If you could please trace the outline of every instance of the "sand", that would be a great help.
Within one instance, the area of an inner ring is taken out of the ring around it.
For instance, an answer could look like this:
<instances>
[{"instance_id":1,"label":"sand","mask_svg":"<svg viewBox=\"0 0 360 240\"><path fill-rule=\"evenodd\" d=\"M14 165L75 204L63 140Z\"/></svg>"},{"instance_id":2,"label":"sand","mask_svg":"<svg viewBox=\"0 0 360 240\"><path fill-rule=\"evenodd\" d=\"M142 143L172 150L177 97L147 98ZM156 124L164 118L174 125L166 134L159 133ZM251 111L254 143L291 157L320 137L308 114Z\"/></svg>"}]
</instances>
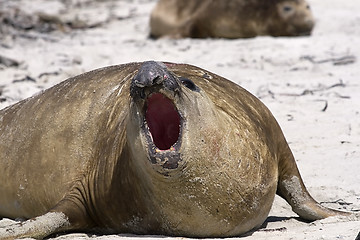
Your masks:
<instances>
[{"instance_id":1,"label":"sand","mask_svg":"<svg viewBox=\"0 0 360 240\"><path fill-rule=\"evenodd\" d=\"M11 9L18 8L31 17L36 30L26 31L0 27L0 109L48 88L69 77L100 67L136 61L154 60L193 64L225 77L239 84L261 99L271 110L281 126L295 156L302 176L308 189L315 199L329 207L360 213L360 84L360 0L309 0L316 20L316 26L311 37L282 38L262 37L235 40L215 39L192 40L188 39L177 40L165 39L155 41L148 39L149 27L149 14L156 1L152 0L87 1L83 0L70 0L61 2L60 0L0 0L0 11L11 13ZM360 218L330 218L310 223L301 221L281 198L276 198L268 220L264 227L240 239L355 239L360 230ZM61 235L53 239L140 239L171 238L160 236L110 235L97 236L78 233ZM36 19L39 11L53 17L51 27L56 30L49 32L49 26ZM0 225L5 225L12 221L3 218Z\"/></svg>"}]
</instances>

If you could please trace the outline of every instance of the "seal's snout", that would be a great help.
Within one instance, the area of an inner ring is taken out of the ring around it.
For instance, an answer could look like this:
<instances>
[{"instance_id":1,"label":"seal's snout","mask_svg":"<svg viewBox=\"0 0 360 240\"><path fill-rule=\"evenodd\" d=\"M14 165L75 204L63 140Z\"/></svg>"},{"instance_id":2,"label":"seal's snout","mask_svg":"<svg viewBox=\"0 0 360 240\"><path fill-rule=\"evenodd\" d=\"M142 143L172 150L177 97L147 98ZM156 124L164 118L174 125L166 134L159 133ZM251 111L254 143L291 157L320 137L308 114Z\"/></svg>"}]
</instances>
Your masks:
<instances>
[{"instance_id":1,"label":"seal's snout","mask_svg":"<svg viewBox=\"0 0 360 240\"><path fill-rule=\"evenodd\" d=\"M159 86L171 91L176 91L180 88L179 84L179 80L171 73L163 63L153 61L149 61L143 63L139 69L137 74L133 79L131 85L131 91L130 93L132 97L138 96L143 99L146 97L143 89L155 86Z\"/></svg>"},{"instance_id":2,"label":"seal's snout","mask_svg":"<svg viewBox=\"0 0 360 240\"><path fill-rule=\"evenodd\" d=\"M165 77L166 79L167 75L163 73L162 69L156 68L158 66L153 66L152 62L151 64L147 64L143 65L136 76L133 81L136 86L141 88L146 87L153 86L153 85L162 83Z\"/></svg>"}]
</instances>

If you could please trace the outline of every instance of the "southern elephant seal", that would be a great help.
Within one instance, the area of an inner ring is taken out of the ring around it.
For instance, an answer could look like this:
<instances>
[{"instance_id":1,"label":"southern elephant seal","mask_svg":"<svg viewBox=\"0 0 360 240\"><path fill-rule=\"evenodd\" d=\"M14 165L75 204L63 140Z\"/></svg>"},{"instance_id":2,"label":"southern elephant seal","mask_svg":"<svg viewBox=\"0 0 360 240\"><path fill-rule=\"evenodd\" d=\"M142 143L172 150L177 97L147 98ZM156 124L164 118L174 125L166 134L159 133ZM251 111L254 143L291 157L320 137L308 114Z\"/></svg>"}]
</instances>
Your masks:
<instances>
[{"instance_id":1,"label":"southern elephant seal","mask_svg":"<svg viewBox=\"0 0 360 240\"><path fill-rule=\"evenodd\" d=\"M151 14L150 21L150 37L157 38L165 36L175 38L184 38L188 37L197 38L243 38L254 37L259 35L282 36L289 36L310 35L314 25L314 21L312 13L306 0L159 0Z\"/></svg>"},{"instance_id":2,"label":"southern elephant seal","mask_svg":"<svg viewBox=\"0 0 360 240\"><path fill-rule=\"evenodd\" d=\"M220 237L237 236L260 226L266 219L276 193L285 198L299 216L309 221L343 213L320 206L309 194L302 181L293 156L278 124L268 109L255 97L239 86L219 76L191 65L154 62L150 61L108 67L89 72L69 79L43 92L0 111L0 216L12 218L22 218L31 220L0 228L0 240L27 237L42 238L56 232L67 231L87 231L96 230L105 233L129 233L200 237Z\"/></svg>"}]
</instances>

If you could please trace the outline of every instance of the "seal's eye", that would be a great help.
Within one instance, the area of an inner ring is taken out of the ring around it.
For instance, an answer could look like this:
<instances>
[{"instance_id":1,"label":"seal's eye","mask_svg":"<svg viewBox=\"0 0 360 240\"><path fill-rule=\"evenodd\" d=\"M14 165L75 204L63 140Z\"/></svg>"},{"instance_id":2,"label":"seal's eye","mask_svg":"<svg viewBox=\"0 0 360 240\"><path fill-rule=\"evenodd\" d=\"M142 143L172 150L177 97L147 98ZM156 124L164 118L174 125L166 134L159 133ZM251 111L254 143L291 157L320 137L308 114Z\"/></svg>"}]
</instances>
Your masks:
<instances>
[{"instance_id":1,"label":"seal's eye","mask_svg":"<svg viewBox=\"0 0 360 240\"><path fill-rule=\"evenodd\" d=\"M284 6L283 8L284 12L290 12L292 9L292 7L288 6Z\"/></svg>"},{"instance_id":2,"label":"seal's eye","mask_svg":"<svg viewBox=\"0 0 360 240\"><path fill-rule=\"evenodd\" d=\"M183 85L190 89L190 90L194 91L199 92L199 88L196 86L194 82L189 79L181 77L179 78Z\"/></svg>"}]
</instances>

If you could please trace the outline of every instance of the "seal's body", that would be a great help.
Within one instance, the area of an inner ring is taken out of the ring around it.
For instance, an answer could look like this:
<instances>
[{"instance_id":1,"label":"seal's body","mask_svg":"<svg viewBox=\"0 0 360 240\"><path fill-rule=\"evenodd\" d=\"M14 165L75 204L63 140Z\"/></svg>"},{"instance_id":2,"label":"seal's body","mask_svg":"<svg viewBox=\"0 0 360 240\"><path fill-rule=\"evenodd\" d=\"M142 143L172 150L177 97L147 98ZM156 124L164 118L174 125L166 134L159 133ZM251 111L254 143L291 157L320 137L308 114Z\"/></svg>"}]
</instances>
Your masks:
<instances>
[{"instance_id":1,"label":"seal's body","mask_svg":"<svg viewBox=\"0 0 360 240\"><path fill-rule=\"evenodd\" d=\"M67 80L39 94L0 111L0 217L31 219L22 223L0 228L0 238L36 237L41 238L58 231L88 231L94 229L105 232L170 235L200 237L220 237L237 236L261 225L267 216L276 192L290 203L294 211L305 219L314 220L341 213L321 206L310 197L303 184L292 154L278 124L268 109L255 97L239 86L214 74L193 66L169 63L165 64L151 61L109 67L89 72Z\"/></svg>"},{"instance_id":2,"label":"seal's body","mask_svg":"<svg viewBox=\"0 0 360 240\"><path fill-rule=\"evenodd\" d=\"M314 20L309 6L306 0L205 0L159 0L151 14L150 23L150 35L154 38L164 37L181 38L191 37L194 38L243 38L254 37L259 35L282 36L291 36L310 35L314 25Z\"/></svg>"}]
</instances>

